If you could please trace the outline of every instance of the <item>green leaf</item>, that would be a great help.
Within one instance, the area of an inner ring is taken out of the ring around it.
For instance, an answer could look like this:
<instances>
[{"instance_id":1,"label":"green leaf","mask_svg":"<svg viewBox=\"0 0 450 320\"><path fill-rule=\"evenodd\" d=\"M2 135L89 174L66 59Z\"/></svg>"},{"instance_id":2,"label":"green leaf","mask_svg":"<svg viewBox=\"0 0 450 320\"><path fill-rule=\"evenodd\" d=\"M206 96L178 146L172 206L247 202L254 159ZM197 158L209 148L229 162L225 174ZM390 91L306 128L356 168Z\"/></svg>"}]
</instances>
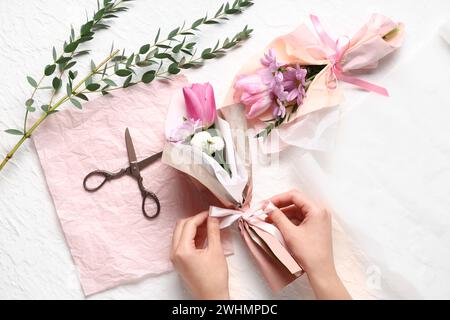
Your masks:
<instances>
[{"instance_id":1,"label":"green leaf","mask_svg":"<svg viewBox=\"0 0 450 320\"><path fill-rule=\"evenodd\" d=\"M30 99L26 100L25 104L27 108L31 107L33 105L34 101L31 97Z\"/></svg>"},{"instance_id":2,"label":"green leaf","mask_svg":"<svg viewBox=\"0 0 450 320\"><path fill-rule=\"evenodd\" d=\"M78 73L77 71L71 72L73 71L69 71L69 78L73 80L77 77Z\"/></svg>"},{"instance_id":3,"label":"green leaf","mask_svg":"<svg viewBox=\"0 0 450 320\"><path fill-rule=\"evenodd\" d=\"M72 61L70 62L66 65L64 66L64 70L67 70L73 67L77 62L76 61Z\"/></svg>"},{"instance_id":4,"label":"green leaf","mask_svg":"<svg viewBox=\"0 0 450 320\"><path fill-rule=\"evenodd\" d=\"M195 42L191 42L185 45L186 50L187 49L191 49L197 44Z\"/></svg>"},{"instance_id":5,"label":"green leaf","mask_svg":"<svg viewBox=\"0 0 450 320\"><path fill-rule=\"evenodd\" d=\"M208 20L203 23L205 24L219 24L219 22L215 20Z\"/></svg>"},{"instance_id":6,"label":"green leaf","mask_svg":"<svg viewBox=\"0 0 450 320\"><path fill-rule=\"evenodd\" d=\"M106 83L107 85L116 87L117 85L113 80L109 79L103 79L102 81Z\"/></svg>"},{"instance_id":7,"label":"green leaf","mask_svg":"<svg viewBox=\"0 0 450 320\"><path fill-rule=\"evenodd\" d=\"M131 75L127 77L123 84L123 88L128 88L126 87L130 86L131 81L132 79L132 75Z\"/></svg>"},{"instance_id":8,"label":"green leaf","mask_svg":"<svg viewBox=\"0 0 450 320\"><path fill-rule=\"evenodd\" d=\"M5 132L13 135L23 135L25 134L21 131L16 129L9 129L5 130Z\"/></svg>"},{"instance_id":9,"label":"green leaf","mask_svg":"<svg viewBox=\"0 0 450 320\"><path fill-rule=\"evenodd\" d=\"M126 68L130 68L131 65L133 61L134 57L134 52L127 60L126 64ZM136 58L139 58L139 55L137 55Z\"/></svg>"},{"instance_id":10,"label":"green leaf","mask_svg":"<svg viewBox=\"0 0 450 320\"><path fill-rule=\"evenodd\" d=\"M76 108L81 109L82 109L82 106L80 102L74 98L70 98L70 101Z\"/></svg>"},{"instance_id":11,"label":"green leaf","mask_svg":"<svg viewBox=\"0 0 450 320\"><path fill-rule=\"evenodd\" d=\"M43 105L41 106L41 110L42 110L47 113L49 109L49 105Z\"/></svg>"},{"instance_id":12,"label":"green leaf","mask_svg":"<svg viewBox=\"0 0 450 320\"><path fill-rule=\"evenodd\" d=\"M218 17L222 11L224 7L224 4L222 4L214 16L214 17Z\"/></svg>"},{"instance_id":13,"label":"green leaf","mask_svg":"<svg viewBox=\"0 0 450 320\"><path fill-rule=\"evenodd\" d=\"M86 86L86 88L87 90L91 91L95 91L100 88L100 84L96 83L92 83Z\"/></svg>"},{"instance_id":14,"label":"green leaf","mask_svg":"<svg viewBox=\"0 0 450 320\"><path fill-rule=\"evenodd\" d=\"M159 54L155 54L155 58L160 59L168 59L174 62L176 62L176 61L170 54L166 53L157 53Z\"/></svg>"},{"instance_id":15,"label":"green leaf","mask_svg":"<svg viewBox=\"0 0 450 320\"><path fill-rule=\"evenodd\" d=\"M141 54L145 54L149 51L150 47L150 46L151 45L148 44L144 45L140 48L139 53Z\"/></svg>"},{"instance_id":16,"label":"green leaf","mask_svg":"<svg viewBox=\"0 0 450 320\"><path fill-rule=\"evenodd\" d=\"M138 62L135 64L140 67L147 67L155 63L154 61L149 60L146 60Z\"/></svg>"},{"instance_id":17,"label":"green leaf","mask_svg":"<svg viewBox=\"0 0 450 320\"><path fill-rule=\"evenodd\" d=\"M69 57L61 57L55 61L58 64L63 64L68 62L73 58Z\"/></svg>"},{"instance_id":18,"label":"green leaf","mask_svg":"<svg viewBox=\"0 0 450 320\"><path fill-rule=\"evenodd\" d=\"M50 76L55 71L56 67L56 65L54 64L50 65L47 65L45 68L44 72L45 76Z\"/></svg>"},{"instance_id":19,"label":"green leaf","mask_svg":"<svg viewBox=\"0 0 450 320\"><path fill-rule=\"evenodd\" d=\"M82 50L84 51L80 51L76 52L73 56L75 57L79 57L87 54L91 51L89 50Z\"/></svg>"},{"instance_id":20,"label":"green leaf","mask_svg":"<svg viewBox=\"0 0 450 320\"><path fill-rule=\"evenodd\" d=\"M126 69L120 69L116 71L115 74L121 77L126 77L130 75L131 75L132 72L130 70Z\"/></svg>"},{"instance_id":21,"label":"green leaf","mask_svg":"<svg viewBox=\"0 0 450 320\"><path fill-rule=\"evenodd\" d=\"M64 52L66 53L70 53L74 51L78 47L79 43L76 41L74 42L72 42L68 44L64 47Z\"/></svg>"},{"instance_id":22,"label":"green leaf","mask_svg":"<svg viewBox=\"0 0 450 320\"><path fill-rule=\"evenodd\" d=\"M209 49L206 49L202 52L201 57L204 59L212 59L216 57L216 54L212 53L211 52L211 48L207 48Z\"/></svg>"},{"instance_id":23,"label":"green leaf","mask_svg":"<svg viewBox=\"0 0 450 320\"><path fill-rule=\"evenodd\" d=\"M38 86L37 82L30 76L27 76L27 80L30 85L34 88L37 88Z\"/></svg>"},{"instance_id":24,"label":"green leaf","mask_svg":"<svg viewBox=\"0 0 450 320\"><path fill-rule=\"evenodd\" d=\"M69 82L66 86L66 91L68 97L69 95L69 98L72 94L72 88Z\"/></svg>"},{"instance_id":25,"label":"green leaf","mask_svg":"<svg viewBox=\"0 0 450 320\"><path fill-rule=\"evenodd\" d=\"M156 72L154 71L156 70L152 70L150 71L149 71L143 74L142 78L142 82L145 83L149 83L154 80Z\"/></svg>"},{"instance_id":26,"label":"green leaf","mask_svg":"<svg viewBox=\"0 0 450 320\"><path fill-rule=\"evenodd\" d=\"M185 32L181 32L180 35L187 35L185 36L190 35L196 35L192 32L186 31Z\"/></svg>"},{"instance_id":27,"label":"green leaf","mask_svg":"<svg viewBox=\"0 0 450 320\"><path fill-rule=\"evenodd\" d=\"M169 33L168 38L169 40L176 36L177 35L180 28L178 28L180 27L176 28Z\"/></svg>"},{"instance_id":28,"label":"green leaf","mask_svg":"<svg viewBox=\"0 0 450 320\"><path fill-rule=\"evenodd\" d=\"M182 52L188 55L193 56L193 53L188 50L182 49L181 48L181 52Z\"/></svg>"},{"instance_id":29,"label":"green leaf","mask_svg":"<svg viewBox=\"0 0 450 320\"><path fill-rule=\"evenodd\" d=\"M174 53L178 53L181 49L183 47L183 43L181 43L179 44L174 47L173 46L172 52Z\"/></svg>"},{"instance_id":30,"label":"green leaf","mask_svg":"<svg viewBox=\"0 0 450 320\"><path fill-rule=\"evenodd\" d=\"M77 95L76 93L76 97L77 97L86 101L87 101L89 100L87 96L82 93L78 93Z\"/></svg>"},{"instance_id":31,"label":"green leaf","mask_svg":"<svg viewBox=\"0 0 450 320\"><path fill-rule=\"evenodd\" d=\"M161 29L159 28L154 41L155 44L158 42L160 34Z\"/></svg>"},{"instance_id":32,"label":"green leaf","mask_svg":"<svg viewBox=\"0 0 450 320\"><path fill-rule=\"evenodd\" d=\"M52 52L53 60L56 61L57 59L57 55L55 47L53 47Z\"/></svg>"},{"instance_id":33,"label":"green leaf","mask_svg":"<svg viewBox=\"0 0 450 320\"><path fill-rule=\"evenodd\" d=\"M197 20L191 25L192 30L193 29L194 29L201 25L203 23L204 19L205 18L201 18Z\"/></svg>"},{"instance_id":34,"label":"green leaf","mask_svg":"<svg viewBox=\"0 0 450 320\"><path fill-rule=\"evenodd\" d=\"M85 34L90 32L93 25L93 21L89 21L87 22L83 25L81 26L80 31L81 35L85 35Z\"/></svg>"},{"instance_id":35,"label":"green leaf","mask_svg":"<svg viewBox=\"0 0 450 320\"><path fill-rule=\"evenodd\" d=\"M91 71L94 71L96 68L95 62L92 60L91 59L90 64Z\"/></svg>"},{"instance_id":36,"label":"green leaf","mask_svg":"<svg viewBox=\"0 0 450 320\"><path fill-rule=\"evenodd\" d=\"M191 68L195 66L195 64L189 63L185 63L187 64L183 64L179 66L179 67L183 69L187 69Z\"/></svg>"},{"instance_id":37,"label":"green leaf","mask_svg":"<svg viewBox=\"0 0 450 320\"><path fill-rule=\"evenodd\" d=\"M170 64L168 68L168 72L171 74L177 74L181 71L180 70L178 66L178 63L174 63Z\"/></svg>"},{"instance_id":38,"label":"green leaf","mask_svg":"<svg viewBox=\"0 0 450 320\"><path fill-rule=\"evenodd\" d=\"M166 49L171 49L172 47L168 45L160 44L155 45L159 48Z\"/></svg>"},{"instance_id":39,"label":"green leaf","mask_svg":"<svg viewBox=\"0 0 450 320\"><path fill-rule=\"evenodd\" d=\"M57 77L55 77L52 82L52 85L55 90L59 90L61 87L62 83L61 79L60 79Z\"/></svg>"},{"instance_id":40,"label":"green leaf","mask_svg":"<svg viewBox=\"0 0 450 320\"><path fill-rule=\"evenodd\" d=\"M103 7L102 9L101 9L98 11L96 13L93 18L95 19L93 20L100 20L104 14L105 10Z\"/></svg>"}]
</instances>

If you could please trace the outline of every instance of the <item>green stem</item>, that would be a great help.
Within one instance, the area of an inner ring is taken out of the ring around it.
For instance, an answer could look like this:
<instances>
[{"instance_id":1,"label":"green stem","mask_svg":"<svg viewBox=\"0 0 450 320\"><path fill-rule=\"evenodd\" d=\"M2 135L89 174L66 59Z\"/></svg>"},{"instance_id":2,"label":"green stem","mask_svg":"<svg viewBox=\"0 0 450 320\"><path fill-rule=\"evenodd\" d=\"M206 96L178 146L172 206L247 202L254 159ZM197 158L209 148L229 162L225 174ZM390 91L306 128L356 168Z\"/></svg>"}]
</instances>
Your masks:
<instances>
[{"instance_id":1,"label":"green stem","mask_svg":"<svg viewBox=\"0 0 450 320\"><path fill-rule=\"evenodd\" d=\"M28 138L29 138L36 128L54 111L61 105L69 99L69 95L66 95L57 102L45 113L38 119L28 131L26 131L19 141L16 144L11 151L7 153L7 154L0 165L0 172L24 142ZM114 57L120 50L115 50L93 70L75 86L72 90L72 94L77 94L76 90L80 88L84 84L86 80L94 74L104 65Z\"/></svg>"},{"instance_id":2,"label":"green stem","mask_svg":"<svg viewBox=\"0 0 450 320\"><path fill-rule=\"evenodd\" d=\"M42 76L37 85L34 89L30 98L31 99L33 99L35 95L36 92L40 86L42 82L45 77L45 76L46 75ZM27 107L26 112L24 119L24 123L23 132L26 132L27 130L26 128L28 116L29 112Z\"/></svg>"}]
</instances>

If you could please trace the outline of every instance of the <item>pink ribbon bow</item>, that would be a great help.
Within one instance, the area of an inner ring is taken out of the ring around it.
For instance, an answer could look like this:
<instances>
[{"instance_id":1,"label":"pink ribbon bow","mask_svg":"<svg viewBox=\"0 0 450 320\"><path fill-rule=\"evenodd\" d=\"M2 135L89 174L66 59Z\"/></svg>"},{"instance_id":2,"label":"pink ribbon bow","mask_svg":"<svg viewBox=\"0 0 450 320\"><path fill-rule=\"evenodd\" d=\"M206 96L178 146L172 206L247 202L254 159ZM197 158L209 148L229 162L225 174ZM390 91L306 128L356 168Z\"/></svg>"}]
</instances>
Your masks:
<instances>
[{"instance_id":1,"label":"pink ribbon bow","mask_svg":"<svg viewBox=\"0 0 450 320\"><path fill-rule=\"evenodd\" d=\"M272 235L285 247L286 247L283 237L279 230L273 225L269 223L265 222L265 218L273 211L277 208L270 202L264 202L245 210L239 210L229 209L211 206L209 210L209 214L211 217L222 218L220 224L220 229L226 228L230 226L240 219L245 220L249 224L262 230Z\"/></svg>"},{"instance_id":2,"label":"pink ribbon bow","mask_svg":"<svg viewBox=\"0 0 450 320\"><path fill-rule=\"evenodd\" d=\"M389 96L387 89L353 76L346 75L341 67L341 62L350 45L350 41L348 37L344 36L339 37L335 42L324 29L318 17L314 15L310 15L311 20L318 36L322 43L333 51L333 54L328 57L328 58L331 63L330 75L328 81L328 89L336 89L337 85L337 79L354 85L362 89L380 94L384 96Z\"/></svg>"}]
</instances>

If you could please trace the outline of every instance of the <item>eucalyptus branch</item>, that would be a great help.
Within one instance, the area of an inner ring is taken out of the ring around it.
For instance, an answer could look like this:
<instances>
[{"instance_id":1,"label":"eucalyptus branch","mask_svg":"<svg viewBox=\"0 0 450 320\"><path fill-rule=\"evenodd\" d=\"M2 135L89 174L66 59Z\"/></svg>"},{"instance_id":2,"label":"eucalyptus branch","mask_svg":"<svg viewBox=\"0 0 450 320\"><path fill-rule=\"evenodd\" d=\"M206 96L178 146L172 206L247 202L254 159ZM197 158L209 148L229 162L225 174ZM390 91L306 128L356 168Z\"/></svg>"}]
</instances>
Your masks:
<instances>
[{"instance_id":1,"label":"eucalyptus branch","mask_svg":"<svg viewBox=\"0 0 450 320\"><path fill-rule=\"evenodd\" d=\"M165 60L169 61L169 65L165 64L166 68L163 68L164 65L158 64L158 68L147 71L142 75L140 79L133 82L133 78L137 74L135 70L137 66L133 64L129 64L128 69L120 69L112 74L107 74L96 82L89 82L85 89L81 93L83 94L99 92L106 94L111 91L112 91L140 83L148 83L157 78L166 78L165 75L174 75L179 73L183 69L197 68L203 65L208 60L221 57L226 54L226 51L231 49L236 46L241 42L249 38L253 30L245 26L243 30L239 32L231 38L226 38L221 45L219 40L214 47L204 49L199 56L192 55L189 61L184 54L177 59L172 56L167 56L161 57L161 61ZM118 74L127 76L122 86L119 86L110 78ZM127 70L131 73L123 73L119 70ZM102 80L106 85L100 89Z\"/></svg>"},{"instance_id":2,"label":"eucalyptus branch","mask_svg":"<svg viewBox=\"0 0 450 320\"><path fill-rule=\"evenodd\" d=\"M5 131L10 134L23 135L27 130L28 114L36 111L35 101L34 97L37 90L44 89L41 84L47 77L51 77L54 73L57 67L60 71L60 75L52 79L51 86L45 88L53 90L52 97L49 103L40 107L45 113L62 84L61 80L64 73L73 67L77 62L74 58L82 56L89 53L89 50L81 50L77 51L77 49L82 43L91 41L94 37L96 31L109 28L105 21L117 17L117 12L125 11L129 8L121 6L122 3L132 1L130 0L105 0L101 6L97 1L97 9L93 14L91 19L87 19L86 23L82 25L78 36L76 36L75 30L71 27L69 40L64 42L63 48L62 52L58 55L54 46L52 52L53 58L53 62L45 66L44 73L38 83L32 76L27 76L27 81L33 88L32 94L25 102L26 107L24 120L23 131L14 129L9 129Z\"/></svg>"},{"instance_id":3,"label":"eucalyptus branch","mask_svg":"<svg viewBox=\"0 0 450 320\"><path fill-rule=\"evenodd\" d=\"M77 37L72 27L69 41L64 43L63 52L59 55L53 50L53 63L44 67L44 75L38 83L28 75L27 80L34 89L26 104L27 107L23 131L15 129L9 129L5 132L23 136L6 156L0 165L0 171L25 141L48 116L56 112L59 107L69 101L77 108L82 109L81 100L89 100L85 94L94 92L106 94L115 89L125 88L140 82L149 83L156 78L166 78L166 74L170 75L177 74L183 69L193 68L202 66L206 60L222 57L227 51L248 38L253 30L246 27L232 38L226 38L221 45L219 40L214 47L203 49L200 55L196 57L197 43L187 39L194 35L202 25L216 24L223 20L228 20L231 15L239 14L245 9L253 5L253 0L235 0L232 4L226 3L219 8L213 17L205 16L195 21L187 28L184 23L181 27L173 29L164 39L160 40L161 29L159 29L153 42L145 44L136 52L126 56L124 49L119 56L119 50L111 50L110 55L97 66L91 59L91 71L80 81L74 84L79 72L70 70L77 62L75 58L89 53L89 50L77 50L82 43L93 39L95 31L109 28L103 20L117 17L115 13L128 10L120 4L133 0L103 0L103 5L98 4L98 8L91 19L81 26L79 35ZM27 130L27 121L28 113L36 111L34 95L38 89L53 89L49 104L40 106L44 114ZM68 72L66 87L66 94L52 105L53 101L62 85L62 77ZM54 76L51 82L51 87L41 87L41 83L48 77L53 75L58 65L59 76ZM119 87L112 78L124 79ZM137 75L142 69L143 73L140 77ZM106 72L113 68L113 73Z\"/></svg>"},{"instance_id":4,"label":"eucalyptus branch","mask_svg":"<svg viewBox=\"0 0 450 320\"><path fill-rule=\"evenodd\" d=\"M0 165L0 171L4 167L9 160L23 143L27 138L29 138L36 128L50 115L55 112L57 108L70 99L72 102L73 98L71 96L76 93L79 88L83 85L86 79L96 73L100 68L114 57L118 52L118 50L114 51L114 52L98 65L98 67L90 72L87 77L80 81L75 87L52 106L50 107L48 111L42 114L40 118L36 121L30 129L26 132L24 134L17 144L14 147L5 157Z\"/></svg>"}]
</instances>

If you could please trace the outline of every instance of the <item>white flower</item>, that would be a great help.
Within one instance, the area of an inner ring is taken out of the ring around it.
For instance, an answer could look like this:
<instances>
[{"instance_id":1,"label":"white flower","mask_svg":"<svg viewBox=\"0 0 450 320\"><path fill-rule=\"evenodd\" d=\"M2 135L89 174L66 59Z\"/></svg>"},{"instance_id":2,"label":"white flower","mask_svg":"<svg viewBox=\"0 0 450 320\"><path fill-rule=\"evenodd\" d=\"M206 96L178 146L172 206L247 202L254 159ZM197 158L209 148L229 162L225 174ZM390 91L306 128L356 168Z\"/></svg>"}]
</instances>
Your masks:
<instances>
[{"instance_id":1,"label":"white flower","mask_svg":"<svg viewBox=\"0 0 450 320\"><path fill-rule=\"evenodd\" d=\"M190 142L191 145L205 152L207 152L208 148L208 141L211 137L210 133L206 131L203 131L196 133L192 138Z\"/></svg>"},{"instance_id":2,"label":"white flower","mask_svg":"<svg viewBox=\"0 0 450 320\"><path fill-rule=\"evenodd\" d=\"M221 137L217 136L211 136L210 132L205 131L201 131L201 132L195 134L192 138L190 142L191 145L201 150L209 155L211 155L216 152L221 151L224 149L225 145L224 141Z\"/></svg>"},{"instance_id":3,"label":"white flower","mask_svg":"<svg viewBox=\"0 0 450 320\"><path fill-rule=\"evenodd\" d=\"M207 153L211 154L215 152L221 151L224 149L225 145L224 141L221 137L217 136L215 136L208 139L209 152Z\"/></svg>"}]
</instances>

